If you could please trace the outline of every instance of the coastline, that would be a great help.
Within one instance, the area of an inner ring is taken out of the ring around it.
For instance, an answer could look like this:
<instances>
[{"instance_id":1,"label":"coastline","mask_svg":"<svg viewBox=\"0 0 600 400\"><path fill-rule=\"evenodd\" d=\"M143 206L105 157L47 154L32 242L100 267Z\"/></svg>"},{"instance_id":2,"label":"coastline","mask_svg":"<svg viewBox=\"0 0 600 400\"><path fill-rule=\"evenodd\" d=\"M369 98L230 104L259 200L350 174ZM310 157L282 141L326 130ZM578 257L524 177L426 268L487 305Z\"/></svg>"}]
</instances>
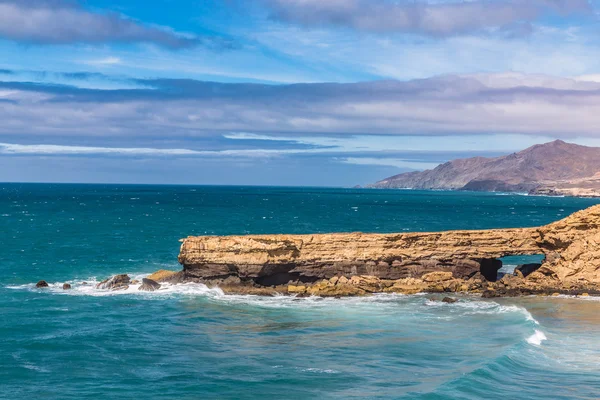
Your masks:
<instances>
[{"instance_id":1,"label":"coastline","mask_svg":"<svg viewBox=\"0 0 600 400\"><path fill-rule=\"evenodd\" d=\"M591 190L583 188L569 188L541 187L527 192L519 191L498 191L482 190L464 189L460 188L456 189L426 188L400 187L385 187L365 186L360 189L383 190L414 191L449 192L460 192L483 193L502 195L534 196L541 197L550 197L554 198L559 197L586 198L593 199L600 198L600 190Z\"/></svg>"},{"instance_id":2,"label":"coastline","mask_svg":"<svg viewBox=\"0 0 600 400\"><path fill-rule=\"evenodd\" d=\"M480 294L484 297L510 297L536 294L549 295L581 295L600 294L600 275L593 266L600 258L596 243L600 238L600 205L596 205L543 227L397 234L353 234L212 236L190 237L183 239L178 260L183 266L183 271L156 273L148 277L152 280L174 283L196 282L219 288L226 293L271 295L279 293L307 296L361 296L376 293L467 293ZM517 266L513 273L499 276L498 272L502 267L501 257L507 256L544 254L542 263Z\"/></svg>"}]
</instances>

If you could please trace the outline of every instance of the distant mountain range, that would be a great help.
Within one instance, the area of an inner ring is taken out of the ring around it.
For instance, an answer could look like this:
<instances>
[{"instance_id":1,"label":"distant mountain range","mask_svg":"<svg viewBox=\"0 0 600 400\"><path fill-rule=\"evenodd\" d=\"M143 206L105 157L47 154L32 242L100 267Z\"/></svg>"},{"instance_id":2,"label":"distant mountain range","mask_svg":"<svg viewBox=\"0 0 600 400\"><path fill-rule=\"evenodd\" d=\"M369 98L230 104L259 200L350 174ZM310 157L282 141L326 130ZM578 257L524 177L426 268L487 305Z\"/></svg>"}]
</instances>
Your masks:
<instances>
[{"instance_id":1,"label":"distant mountain range","mask_svg":"<svg viewBox=\"0 0 600 400\"><path fill-rule=\"evenodd\" d=\"M600 148L583 146L557 140L552 142L533 146L519 152L504 156L491 158L479 157L453 160L440 165L432 170L404 173L387 178L368 186L374 188L399 188L490 191L515 192L525 192L534 194L600 197Z\"/></svg>"}]
</instances>

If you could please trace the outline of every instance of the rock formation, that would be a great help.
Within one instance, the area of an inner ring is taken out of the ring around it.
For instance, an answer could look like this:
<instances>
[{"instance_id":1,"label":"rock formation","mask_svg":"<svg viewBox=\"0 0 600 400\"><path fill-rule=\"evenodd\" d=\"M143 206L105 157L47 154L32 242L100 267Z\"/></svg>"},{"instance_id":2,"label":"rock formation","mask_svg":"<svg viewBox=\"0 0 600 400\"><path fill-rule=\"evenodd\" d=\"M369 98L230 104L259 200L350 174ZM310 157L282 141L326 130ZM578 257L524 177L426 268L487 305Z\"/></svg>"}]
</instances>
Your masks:
<instances>
[{"instance_id":1,"label":"rock formation","mask_svg":"<svg viewBox=\"0 0 600 400\"><path fill-rule=\"evenodd\" d=\"M129 276L125 274L119 274L121 275L116 275L97 284L96 287L98 289L121 290L125 290L129 288L130 281L131 281Z\"/></svg>"},{"instance_id":2,"label":"rock formation","mask_svg":"<svg viewBox=\"0 0 600 400\"><path fill-rule=\"evenodd\" d=\"M405 173L393 176L369 186L376 188L446 189L451 190L495 191L512 192L529 192L533 194L558 195L590 197L600 196L600 148L575 145L558 140L553 142L533 146L517 153L493 158L477 157L450 161L440 165L432 170Z\"/></svg>"},{"instance_id":3,"label":"rock formation","mask_svg":"<svg viewBox=\"0 0 600 400\"><path fill-rule=\"evenodd\" d=\"M41 280L36 283L36 288L44 288L49 286L47 282L45 280Z\"/></svg>"},{"instance_id":4,"label":"rock formation","mask_svg":"<svg viewBox=\"0 0 600 400\"><path fill-rule=\"evenodd\" d=\"M150 292L158 290L161 286L159 283L151 279L145 278L142 279L142 285L137 289L140 291L146 291Z\"/></svg>"},{"instance_id":5,"label":"rock formation","mask_svg":"<svg viewBox=\"0 0 600 400\"><path fill-rule=\"evenodd\" d=\"M305 235L202 236L183 239L179 259L184 271L170 277L182 281L201 282L218 286L226 291L263 294L273 291L306 295L359 295L377 292L415 293L421 291L444 292L471 291L517 294L553 291L565 292L583 290L589 293L600 288L600 204L576 213L562 220L543 227L424 233L384 234L344 233ZM506 256L544 254L545 258L541 265L527 266L497 281L497 272L502 264L499 258Z\"/></svg>"},{"instance_id":6,"label":"rock formation","mask_svg":"<svg viewBox=\"0 0 600 400\"><path fill-rule=\"evenodd\" d=\"M177 274L177 271L161 270L159 270L152 274L147 277L147 278L156 282L168 282L173 276Z\"/></svg>"}]
</instances>

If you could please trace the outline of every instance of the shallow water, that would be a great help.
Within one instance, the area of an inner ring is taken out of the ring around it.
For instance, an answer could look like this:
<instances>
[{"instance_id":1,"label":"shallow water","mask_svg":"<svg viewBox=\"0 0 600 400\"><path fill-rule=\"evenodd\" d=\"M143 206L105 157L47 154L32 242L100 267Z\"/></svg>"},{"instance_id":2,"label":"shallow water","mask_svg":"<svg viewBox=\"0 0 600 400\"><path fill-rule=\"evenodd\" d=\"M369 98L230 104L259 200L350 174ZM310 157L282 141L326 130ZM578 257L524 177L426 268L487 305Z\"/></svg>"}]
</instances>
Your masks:
<instances>
[{"instance_id":1,"label":"shallow water","mask_svg":"<svg viewBox=\"0 0 600 400\"><path fill-rule=\"evenodd\" d=\"M92 284L114 273L128 273L139 278L160 268L177 268L178 239L190 234L295 233L342 231L387 232L542 225L594 204L595 200L464 193L323 189L1 184L0 190L0 305L3 317L0 321L0 398L12 399L149 398L408 398L412 399L593 398L600 397L600 340L600 302L594 299L538 298L487 300L464 296L455 304L444 304L434 295L379 295L368 298L335 299L276 297L232 296L198 285L167 285L155 293L138 292L134 285L126 292L97 291ZM35 289L34 283L42 278L52 283L49 289ZM62 282L73 283L72 291L62 291Z\"/></svg>"}]
</instances>

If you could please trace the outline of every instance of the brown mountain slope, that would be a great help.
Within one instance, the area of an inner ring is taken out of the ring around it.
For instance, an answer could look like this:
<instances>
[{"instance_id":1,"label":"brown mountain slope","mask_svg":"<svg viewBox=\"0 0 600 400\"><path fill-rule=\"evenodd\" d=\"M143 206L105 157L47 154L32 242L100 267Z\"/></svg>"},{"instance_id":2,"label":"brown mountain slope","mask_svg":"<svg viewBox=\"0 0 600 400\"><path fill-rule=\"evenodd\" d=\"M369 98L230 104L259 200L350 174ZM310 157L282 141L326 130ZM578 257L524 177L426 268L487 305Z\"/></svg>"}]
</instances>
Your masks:
<instances>
[{"instance_id":1,"label":"brown mountain slope","mask_svg":"<svg viewBox=\"0 0 600 400\"><path fill-rule=\"evenodd\" d=\"M590 147L567 143L559 140L548 143L533 146L522 151L505 156L490 158L478 157L454 160L440 165L432 170L399 174L378 182L370 186L377 188L399 188L465 190L535 192L539 191L548 194L558 194L577 195L573 188L582 187L591 188L591 196L597 188L600 194L600 181L596 175L600 170L600 148ZM569 188L569 193L561 191L567 187Z\"/></svg>"}]
</instances>

